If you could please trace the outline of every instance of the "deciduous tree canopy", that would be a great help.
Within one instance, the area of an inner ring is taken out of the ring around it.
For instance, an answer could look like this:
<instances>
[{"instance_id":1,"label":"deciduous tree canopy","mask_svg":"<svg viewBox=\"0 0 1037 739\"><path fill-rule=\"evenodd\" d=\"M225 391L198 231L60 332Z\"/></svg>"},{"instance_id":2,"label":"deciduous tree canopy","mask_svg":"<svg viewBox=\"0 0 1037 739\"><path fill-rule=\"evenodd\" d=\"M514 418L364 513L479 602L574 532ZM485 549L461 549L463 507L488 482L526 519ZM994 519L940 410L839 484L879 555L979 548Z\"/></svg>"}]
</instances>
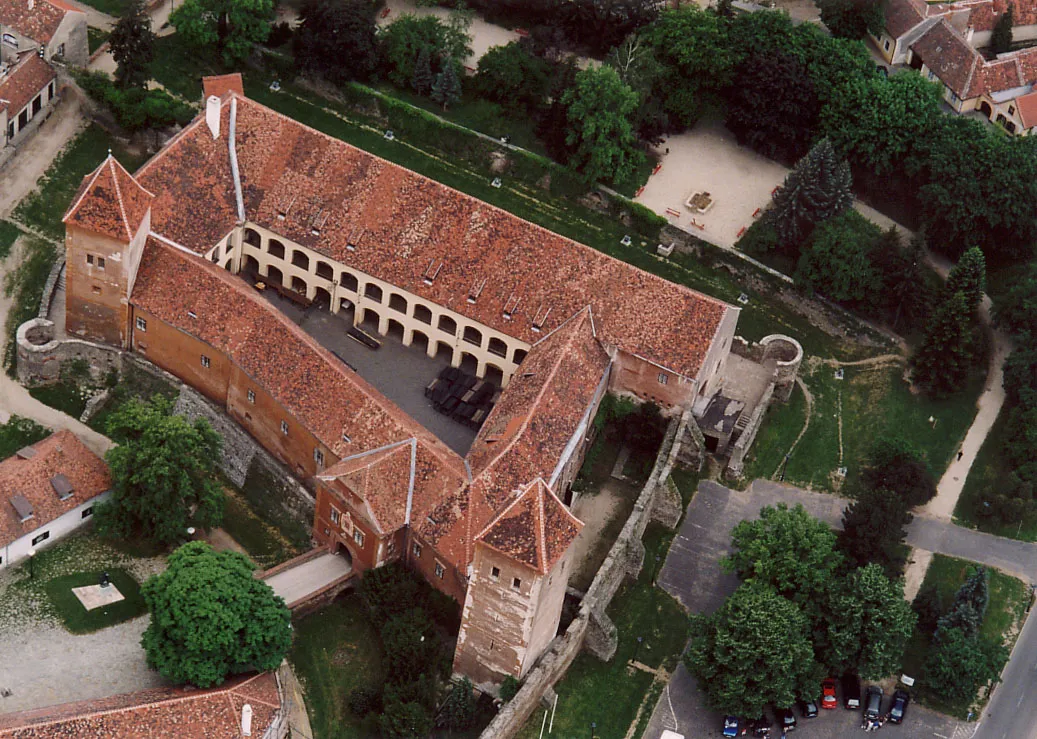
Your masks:
<instances>
[{"instance_id":1,"label":"deciduous tree canopy","mask_svg":"<svg viewBox=\"0 0 1037 739\"><path fill-rule=\"evenodd\" d=\"M246 59L252 50L253 44L265 41L270 33L270 22L273 17L274 0L185 0L170 14L170 22L189 44L199 47L216 47L220 52L225 63L229 65L236 65Z\"/></svg>"}]
</instances>

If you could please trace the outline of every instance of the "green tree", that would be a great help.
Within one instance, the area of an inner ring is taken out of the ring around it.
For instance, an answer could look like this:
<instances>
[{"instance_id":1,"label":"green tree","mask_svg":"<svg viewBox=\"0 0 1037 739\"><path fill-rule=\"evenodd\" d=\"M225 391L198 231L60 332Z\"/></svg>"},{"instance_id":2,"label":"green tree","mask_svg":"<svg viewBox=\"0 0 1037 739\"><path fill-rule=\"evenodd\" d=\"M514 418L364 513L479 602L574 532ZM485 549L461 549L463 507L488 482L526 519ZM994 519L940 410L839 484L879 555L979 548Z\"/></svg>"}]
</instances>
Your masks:
<instances>
[{"instance_id":1,"label":"green tree","mask_svg":"<svg viewBox=\"0 0 1037 739\"><path fill-rule=\"evenodd\" d=\"M378 55L374 6L366 0L307 0L302 6L298 28L293 41L293 52L297 66L304 72L317 74L334 84L343 84L350 80L367 81L378 66Z\"/></svg>"},{"instance_id":2,"label":"green tree","mask_svg":"<svg viewBox=\"0 0 1037 739\"><path fill-rule=\"evenodd\" d=\"M885 3L881 0L818 0L821 20L834 36L854 40L862 39L869 33L878 36L885 26Z\"/></svg>"},{"instance_id":3,"label":"green tree","mask_svg":"<svg viewBox=\"0 0 1037 739\"><path fill-rule=\"evenodd\" d=\"M999 680L1001 671L1006 663L1009 655L1008 649L1002 644L986 642L976 637L970 637L957 628L939 629L929 652L925 668L926 680L931 690L946 700L966 704L973 702L980 688L990 682Z\"/></svg>"},{"instance_id":4,"label":"green tree","mask_svg":"<svg viewBox=\"0 0 1037 739\"><path fill-rule=\"evenodd\" d=\"M453 731L463 731L470 728L474 724L476 709L473 684L469 678L463 677L462 679L454 682L441 708L437 721L438 725Z\"/></svg>"},{"instance_id":5,"label":"green tree","mask_svg":"<svg viewBox=\"0 0 1037 739\"><path fill-rule=\"evenodd\" d=\"M1037 344L1033 339L1037 337L1037 265L1029 265L1013 283L1005 295L999 298L995 305L994 315L998 326L1015 336L1019 343L1031 345Z\"/></svg>"},{"instance_id":6,"label":"green tree","mask_svg":"<svg viewBox=\"0 0 1037 739\"><path fill-rule=\"evenodd\" d=\"M394 684L405 684L415 681L423 674L432 672L438 655L438 643L434 636L431 623L421 608L415 608L394 616L384 623L381 629L382 646L385 652L385 662L390 679Z\"/></svg>"},{"instance_id":7,"label":"green tree","mask_svg":"<svg viewBox=\"0 0 1037 739\"><path fill-rule=\"evenodd\" d=\"M587 47L594 56L603 56L630 34L654 20L658 14L659 3L654 0L572 0L555 4L555 22L564 28L568 37L574 45Z\"/></svg>"},{"instance_id":8,"label":"green tree","mask_svg":"<svg viewBox=\"0 0 1037 739\"><path fill-rule=\"evenodd\" d=\"M474 89L479 96L497 103L512 113L532 113L542 105L546 97L550 74L549 64L544 60L529 53L520 42L513 42L509 44L491 47L479 60L477 71L473 81Z\"/></svg>"},{"instance_id":9,"label":"green tree","mask_svg":"<svg viewBox=\"0 0 1037 739\"><path fill-rule=\"evenodd\" d=\"M990 40L991 51L995 54L1001 54L1011 51L1013 40L1013 19L1014 9L1012 3L1009 3L1006 10L998 19L993 29Z\"/></svg>"},{"instance_id":10,"label":"green tree","mask_svg":"<svg viewBox=\"0 0 1037 739\"><path fill-rule=\"evenodd\" d=\"M430 96L433 101L441 104L444 110L461 99L462 90L455 66L448 58L443 65L443 70L438 74L432 87Z\"/></svg>"},{"instance_id":11,"label":"green tree","mask_svg":"<svg viewBox=\"0 0 1037 739\"><path fill-rule=\"evenodd\" d=\"M717 14L700 9L692 2L673 10L664 10L655 22L641 31L663 71L655 83L653 94L660 102L661 107L668 120L668 128L677 131L691 126L708 110L720 107L720 94L732 81L736 55L729 42L723 20Z\"/></svg>"},{"instance_id":12,"label":"green tree","mask_svg":"<svg viewBox=\"0 0 1037 739\"><path fill-rule=\"evenodd\" d=\"M974 246L965 251L956 264L949 272L946 284L946 293L953 294L960 291L965 297L967 307L970 312L976 310L979 306L986 288L986 264L982 250Z\"/></svg>"},{"instance_id":13,"label":"green tree","mask_svg":"<svg viewBox=\"0 0 1037 739\"><path fill-rule=\"evenodd\" d=\"M274 670L280 665L291 644L290 611L268 585L253 576L253 565L247 557L237 552L216 552L205 542L190 542L171 553L166 571L148 578L140 590L152 617L141 641L149 666L174 683L189 683L202 688L220 684L227 676L254 670Z\"/></svg>"},{"instance_id":14,"label":"green tree","mask_svg":"<svg viewBox=\"0 0 1037 739\"><path fill-rule=\"evenodd\" d=\"M171 13L169 21L189 44L203 49L217 47L226 65L236 65L248 58L254 44L264 42L270 33L270 23L274 13L274 0L185 0Z\"/></svg>"},{"instance_id":15,"label":"green tree","mask_svg":"<svg viewBox=\"0 0 1037 739\"><path fill-rule=\"evenodd\" d=\"M936 397L944 397L962 389L967 379L972 358L971 345L971 313L968 308L968 302L963 292L956 292L944 299L936 308L928 324L920 346L913 359L916 382Z\"/></svg>"},{"instance_id":16,"label":"green tree","mask_svg":"<svg viewBox=\"0 0 1037 739\"><path fill-rule=\"evenodd\" d=\"M766 55L751 52L736 68L734 76L739 82L725 90L726 105L725 125L736 137L741 144L749 146L769 157L783 161L795 161L806 154L817 127L820 110L820 104L807 69L797 58L782 50Z\"/></svg>"},{"instance_id":17,"label":"green tree","mask_svg":"<svg viewBox=\"0 0 1037 739\"><path fill-rule=\"evenodd\" d=\"M774 224L780 239L787 246L797 246L808 236L814 225L840 214L852 205L852 178L848 165L837 156L829 141L825 139L819 142L795 166L773 196L773 207L768 216Z\"/></svg>"},{"instance_id":18,"label":"green tree","mask_svg":"<svg viewBox=\"0 0 1037 739\"><path fill-rule=\"evenodd\" d=\"M901 243L900 237L895 227L891 227L879 241L871 256L872 263L882 278L882 288L872 302L871 312L890 324L895 332L902 324L910 328L923 326L929 315L929 308L934 299L934 290L927 278L924 253L924 229L917 230L906 249Z\"/></svg>"},{"instance_id":19,"label":"green tree","mask_svg":"<svg viewBox=\"0 0 1037 739\"><path fill-rule=\"evenodd\" d=\"M903 499L897 492L884 489L865 489L855 502L846 509L842 518L843 528L838 537L839 549L844 553L851 564L861 567L874 563L881 566L888 578L895 579L901 577L906 558L903 543L906 536L905 526L913 519Z\"/></svg>"},{"instance_id":20,"label":"green tree","mask_svg":"<svg viewBox=\"0 0 1037 739\"><path fill-rule=\"evenodd\" d=\"M736 574L743 581L755 580L768 584L780 595L802 606L805 610L813 607L820 595L825 592L841 564L842 559L836 550L836 535L825 523L809 515L801 504L791 508L784 504L761 508L759 520L742 520L732 531L733 552L722 560L722 567Z\"/></svg>"},{"instance_id":21,"label":"green tree","mask_svg":"<svg viewBox=\"0 0 1037 739\"><path fill-rule=\"evenodd\" d=\"M880 436L871 446L861 471L861 482L866 487L876 489L887 489L899 494L908 508L924 505L936 495L936 482L925 461L923 452L906 439L895 434Z\"/></svg>"},{"instance_id":22,"label":"green tree","mask_svg":"<svg viewBox=\"0 0 1037 739\"><path fill-rule=\"evenodd\" d=\"M800 254L796 272L796 282L833 300L865 311L869 311L882 287L882 277L871 258L882 235L879 229L853 209L847 209L843 213L817 225Z\"/></svg>"},{"instance_id":23,"label":"green tree","mask_svg":"<svg viewBox=\"0 0 1037 739\"><path fill-rule=\"evenodd\" d=\"M823 675L814 658L809 621L796 605L778 594L762 580L752 580L742 584L728 600L712 615L692 615L689 645L683 659L690 673L696 677L710 707L722 713L755 716L761 715L768 704L788 706L798 697L812 696Z\"/></svg>"},{"instance_id":24,"label":"green tree","mask_svg":"<svg viewBox=\"0 0 1037 739\"><path fill-rule=\"evenodd\" d=\"M110 49L117 66L115 73L116 84L122 88L144 88L151 76L150 67L154 54L154 44L155 36L152 31L151 20L148 14L143 0L133 0L113 29L109 38Z\"/></svg>"},{"instance_id":25,"label":"green tree","mask_svg":"<svg viewBox=\"0 0 1037 739\"><path fill-rule=\"evenodd\" d=\"M629 179L644 159L644 154L638 147L633 121L638 104L638 95L621 81L617 72L609 66L582 70L576 76L575 85L565 92L562 101L566 107L568 124L566 141L574 150L569 162L570 166L580 171L591 181L621 182Z\"/></svg>"},{"instance_id":26,"label":"green tree","mask_svg":"<svg viewBox=\"0 0 1037 739\"><path fill-rule=\"evenodd\" d=\"M387 739L427 739L434 727L433 720L428 711L420 703L393 701L387 701L380 719L381 735Z\"/></svg>"},{"instance_id":27,"label":"green tree","mask_svg":"<svg viewBox=\"0 0 1037 739\"><path fill-rule=\"evenodd\" d=\"M852 671L869 680L879 680L896 671L900 666L907 643L911 636L917 617L904 597L903 582L890 580L878 564L869 564L850 573L848 577L833 586L822 625L826 630L828 648L824 650L821 659L833 673Z\"/></svg>"},{"instance_id":28,"label":"green tree","mask_svg":"<svg viewBox=\"0 0 1037 739\"><path fill-rule=\"evenodd\" d=\"M505 702L510 701L518 692L521 686L517 679L509 675L504 678L499 691L501 699Z\"/></svg>"},{"instance_id":29,"label":"green tree","mask_svg":"<svg viewBox=\"0 0 1037 739\"><path fill-rule=\"evenodd\" d=\"M422 47L418 54L418 56L411 81L411 88L420 95L428 95L432 90L435 79L432 72L430 52L427 47Z\"/></svg>"},{"instance_id":30,"label":"green tree","mask_svg":"<svg viewBox=\"0 0 1037 739\"><path fill-rule=\"evenodd\" d=\"M933 635L937 629L939 620L943 614L943 606L939 590L933 582L923 584L911 605L918 618L917 625L920 631L927 635Z\"/></svg>"},{"instance_id":31,"label":"green tree","mask_svg":"<svg viewBox=\"0 0 1037 739\"><path fill-rule=\"evenodd\" d=\"M224 496L217 474L222 439L203 418L193 422L172 413L172 402L157 395L150 403L133 399L114 412L107 424L108 435L120 443L105 455L112 477L112 497L95 510L98 528L107 536L122 538L138 534L148 540L167 545L182 541L189 526L209 528L219 525L222 520Z\"/></svg>"},{"instance_id":32,"label":"green tree","mask_svg":"<svg viewBox=\"0 0 1037 739\"><path fill-rule=\"evenodd\" d=\"M420 16L405 14L381 30L378 36L381 48L382 63L390 81L401 89L409 86L414 76L415 67L422 49L427 49L433 63L433 71L442 66L446 59L453 59L455 64L469 56L471 39L467 29L471 19L469 14L454 12L447 23L432 15Z\"/></svg>"}]
</instances>

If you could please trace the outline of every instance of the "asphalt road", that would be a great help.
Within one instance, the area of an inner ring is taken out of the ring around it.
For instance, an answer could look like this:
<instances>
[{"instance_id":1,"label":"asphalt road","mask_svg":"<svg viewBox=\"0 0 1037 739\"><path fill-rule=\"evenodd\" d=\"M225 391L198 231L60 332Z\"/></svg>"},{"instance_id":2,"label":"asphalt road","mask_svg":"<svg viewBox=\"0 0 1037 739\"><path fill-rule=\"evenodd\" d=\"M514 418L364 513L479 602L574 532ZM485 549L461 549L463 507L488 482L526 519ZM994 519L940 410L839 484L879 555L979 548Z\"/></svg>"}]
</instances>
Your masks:
<instances>
[{"instance_id":1,"label":"asphalt road","mask_svg":"<svg viewBox=\"0 0 1037 739\"><path fill-rule=\"evenodd\" d=\"M757 480L744 492L734 491L709 480L701 483L659 575L659 584L693 612L711 612L737 587L737 578L721 571L719 561L730 549L730 529L742 519L755 518L761 507L778 503L801 504L813 515L838 528L846 501L831 495L815 493L765 480ZM1037 626L1033 619L1024 626L1003 677L979 722L966 724L913 704L906 722L900 726L887 725L884 730L915 739L1037 739L1037 702L1030 695L1037 690ZM1037 545L977 532L918 515L908 528L908 543L916 547L993 566L1031 583L1037 575ZM721 717L706 709L694 680L680 667L655 708L645 738L657 739L664 728L676 729L687 737L718 736ZM801 721L797 736L840 737L859 729L860 714L840 709L824 712L815 720Z\"/></svg>"}]
</instances>

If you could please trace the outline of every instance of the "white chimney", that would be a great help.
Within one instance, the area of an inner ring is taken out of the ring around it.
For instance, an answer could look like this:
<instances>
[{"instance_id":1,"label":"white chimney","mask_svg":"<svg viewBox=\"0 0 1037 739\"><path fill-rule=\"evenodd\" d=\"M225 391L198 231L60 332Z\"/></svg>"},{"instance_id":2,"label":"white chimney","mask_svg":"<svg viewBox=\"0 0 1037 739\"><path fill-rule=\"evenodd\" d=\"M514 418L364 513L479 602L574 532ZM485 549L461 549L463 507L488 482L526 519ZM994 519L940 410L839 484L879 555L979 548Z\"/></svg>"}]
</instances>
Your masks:
<instances>
[{"instance_id":1,"label":"white chimney","mask_svg":"<svg viewBox=\"0 0 1037 739\"><path fill-rule=\"evenodd\" d=\"M28 0L28 8L30 11L34 9L35 1L36 0Z\"/></svg>"},{"instance_id":2,"label":"white chimney","mask_svg":"<svg viewBox=\"0 0 1037 739\"><path fill-rule=\"evenodd\" d=\"M220 134L221 103L219 98L215 96L209 96L206 103L206 123L214 138L219 138Z\"/></svg>"},{"instance_id":3,"label":"white chimney","mask_svg":"<svg viewBox=\"0 0 1037 739\"><path fill-rule=\"evenodd\" d=\"M251 736L252 710L250 704L245 703L242 709L241 726L243 736Z\"/></svg>"}]
</instances>

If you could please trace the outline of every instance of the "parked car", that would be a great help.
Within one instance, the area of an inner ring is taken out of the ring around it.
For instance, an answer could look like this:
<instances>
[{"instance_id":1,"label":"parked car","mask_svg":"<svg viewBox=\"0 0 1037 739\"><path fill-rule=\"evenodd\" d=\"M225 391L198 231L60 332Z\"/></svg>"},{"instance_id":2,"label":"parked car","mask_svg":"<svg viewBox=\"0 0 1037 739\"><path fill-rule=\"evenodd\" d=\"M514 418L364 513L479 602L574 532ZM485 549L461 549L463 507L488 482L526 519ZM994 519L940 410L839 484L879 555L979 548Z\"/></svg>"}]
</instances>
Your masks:
<instances>
[{"instance_id":1,"label":"parked car","mask_svg":"<svg viewBox=\"0 0 1037 739\"><path fill-rule=\"evenodd\" d=\"M805 718L814 718L818 716L818 706L815 699L805 700L800 700L797 702L802 716Z\"/></svg>"},{"instance_id":2,"label":"parked car","mask_svg":"<svg viewBox=\"0 0 1037 739\"><path fill-rule=\"evenodd\" d=\"M866 700L864 712L865 719L875 720L880 717L883 692L881 688L872 684L867 689Z\"/></svg>"},{"instance_id":3,"label":"parked car","mask_svg":"<svg viewBox=\"0 0 1037 739\"><path fill-rule=\"evenodd\" d=\"M904 689L897 689L893 694L893 698L889 713L889 720L896 724L900 724L904 720L907 706L910 701L910 696Z\"/></svg>"},{"instance_id":4,"label":"parked car","mask_svg":"<svg viewBox=\"0 0 1037 739\"><path fill-rule=\"evenodd\" d=\"M735 716L725 716L723 726L723 737L737 737L741 730L741 723L739 718Z\"/></svg>"},{"instance_id":5,"label":"parked car","mask_svg":"<svg viewBox=\"0 0 1037 739\"><path fill-rule=\"evenodd\" d=\"M836 681L834 678L830 677L824 680L822 684L822 694L821 707L824 709L833 709L837 706Z\"/></svg>"},{"instance_id":6,"label":"parked car","mask_svg":"<svg viewBox=\"0 0 1037 739\"><path fill-rule=\"evenodd\" d=\"M778 724L782 731L791 731L796 729L797 721L795 716L791 708L776 708L775 712Z\"/></svg>"},{"instance_id":7,"label":"parked car","mask_svg":"<svg viewBox=\"0 0 1037 739\"><path fill-rule=\"evenodd\" d=\"M861 706L861 688L859 679L856 675L846 674L841 679L843 695L844 707L849 710L858 710Z\"/></svg>"},{"instance_id":8,"label":"parked car","mask_svg":"<svg viewBox=\"0 0 1037 739\"><path fill-rule=\"evenodd\" d=\"M752 722L753 735L757 737L768 737L771 732L772 724L765 712L761 717Z\"/></svg>"}]
</instances>

